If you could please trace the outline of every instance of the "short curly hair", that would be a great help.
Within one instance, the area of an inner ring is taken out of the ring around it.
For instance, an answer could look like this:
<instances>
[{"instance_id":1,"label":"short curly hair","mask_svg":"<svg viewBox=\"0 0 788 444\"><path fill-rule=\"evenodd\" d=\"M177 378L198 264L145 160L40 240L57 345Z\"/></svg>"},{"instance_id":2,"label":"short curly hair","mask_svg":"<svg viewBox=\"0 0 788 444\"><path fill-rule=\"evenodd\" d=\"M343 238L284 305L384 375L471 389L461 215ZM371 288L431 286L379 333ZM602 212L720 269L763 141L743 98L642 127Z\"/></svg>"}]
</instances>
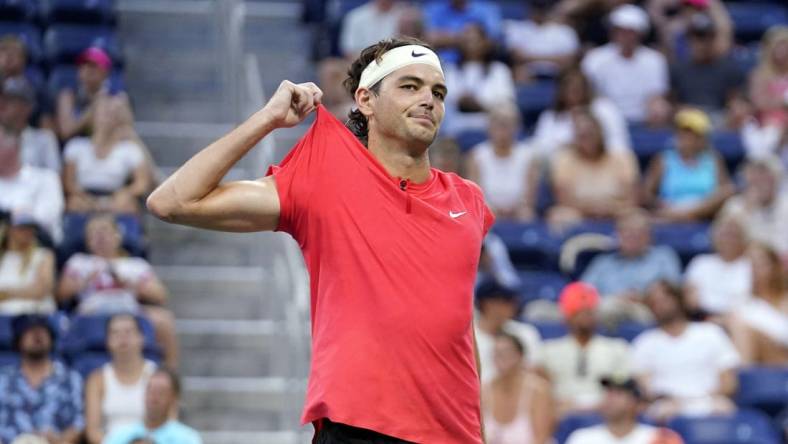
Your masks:
<instances>
[{"instance_id":1,"label":"short curly hair","mask_svg":"<svg viewBox=\"0 0 788 444\"><path fill-rule=\"evenodd\" d=\"M409 45L420 45L435 51L430 45L416 38L410 37L401 37L395 38L385 39L364 49L356 60L353 61L347 73L348 77L342 82L345 89L352 98L355 98L355 92L359 85L362 72L373 60L380 61L383 55L390 50L399 47ZM349 112L346 126L366 147L368 139L368 124L367 119L358 109L354 108ZM370 87L370 91L374 94L378 94L380 87L380 81Z\"/></svg>"}]
</instances>

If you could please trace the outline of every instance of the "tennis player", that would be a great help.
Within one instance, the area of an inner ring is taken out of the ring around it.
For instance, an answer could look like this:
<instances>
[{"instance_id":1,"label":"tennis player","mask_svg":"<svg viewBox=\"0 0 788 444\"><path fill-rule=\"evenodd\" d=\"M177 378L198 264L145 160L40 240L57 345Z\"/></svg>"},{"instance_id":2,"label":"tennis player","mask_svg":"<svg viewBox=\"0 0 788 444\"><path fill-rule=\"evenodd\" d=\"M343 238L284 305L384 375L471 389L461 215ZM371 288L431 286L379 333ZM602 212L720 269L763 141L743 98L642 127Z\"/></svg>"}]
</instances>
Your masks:
<instances>
[{"instance_id":1,"label":"tennis player","mask_svg":"<svg viewBox=\"0 0 788 444\"><path fill-rule=\"evenodd\" d=\"M344 87L355 96L355 107L345 124L339 121L320 105L322 92L315 84L283 82L265 106L245 122L197 154L172 175L148 198L148 209L165 221L216 230L239 231L277 230L291 234L301 246L311 280L312 361L302 422L315 425L314 443L483 443L480 413L480 391L472 323L473 288L483 237L494 221L478 186L455 175L430 168L427 152L443 120L446 89L441 63L433 50L424 43L410 39L385 40L365 49L351 65ZM287 156L262 179L219 184L229 169L270 131L297 124L316 111L315 122Z\"/></svg>"}]
</instances>

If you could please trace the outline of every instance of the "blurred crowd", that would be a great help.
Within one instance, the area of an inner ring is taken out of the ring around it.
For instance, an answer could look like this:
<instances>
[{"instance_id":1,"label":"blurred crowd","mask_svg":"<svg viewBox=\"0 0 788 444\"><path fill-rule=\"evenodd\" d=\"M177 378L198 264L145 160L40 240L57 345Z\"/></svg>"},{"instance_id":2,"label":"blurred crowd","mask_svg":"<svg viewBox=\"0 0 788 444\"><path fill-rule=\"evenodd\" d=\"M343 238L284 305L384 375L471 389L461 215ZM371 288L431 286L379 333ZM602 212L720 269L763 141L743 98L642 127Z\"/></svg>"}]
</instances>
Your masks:
<instances>
[{"instance_id":1,"label":"blurred crowd","mask_svg":"<svg viewBox=\"0 0 788 444\"><path fill-rule=\"evenodd\" d=\"M54 3L39 16L34 2L8 2L1 4L0 46L0 443L5 444L201 442L197 433L177 421L180 384L176 372L178 360L174 319L166 304L169 293L146 258L142 218L144 199L157 182L157 171L149 151L135 131L131 102L122 85L122 61L105 34L108 25L114 25L112 2L96 1L86 5ZM41 54L41 28L47 31L45 59Z\"/></svg>"},{"instance_id":2,"label":"blurred crowd","mask_svg":"<svg viewBox=\"0 0 788 444\"><path fill-rule=\"evenodd\" d=\"M775 371L788 381L788 187L783 176L788 159L788 14L779 2L730 4L719 0L537 0L509 1L453 0L417 1L369 0L339 13L333 49L318 45L317 69L326 107L343 122L354 103L342 84L350 61L376 40L397 36L414 36L435 48L443 60L447 89L445 121L430 153L434 167L459 174L479 184L498 221L484 245L476 297L476 336L482 362L483 414L490 444L527 443L664 443L693 442L683 420L724 415L748 422L753 404L746 404L749 376ZM750 7L782 13L777 25L762 29L735 25L729 9ZM788 439L788 394L782 393L778 404L762 409L774 439ZM523 246L540 236L556 239L561 258L546 266L523 254ZM556 278L548 296L531 279ZM708 240L706 247L693 247L697 236ZM573 429L598 424L570 434Z\"/></svg>"}]
</instances>

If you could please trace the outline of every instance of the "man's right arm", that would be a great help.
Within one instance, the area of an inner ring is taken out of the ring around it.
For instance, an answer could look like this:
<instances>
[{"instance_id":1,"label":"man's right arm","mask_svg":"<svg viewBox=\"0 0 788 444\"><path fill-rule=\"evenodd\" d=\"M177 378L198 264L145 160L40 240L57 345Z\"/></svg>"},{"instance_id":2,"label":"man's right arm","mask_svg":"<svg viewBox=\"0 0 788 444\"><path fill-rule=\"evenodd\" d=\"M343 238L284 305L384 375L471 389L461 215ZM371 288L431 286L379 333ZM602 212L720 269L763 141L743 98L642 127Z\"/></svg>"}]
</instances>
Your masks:
<instances>
[{"instance_id":1,"label":"man's right arm","mask_svg":"<svg viewBox=\"0 0 788 444\"><path fill-rule=\"evenodd\" d=\"M264 107L239 126L195 155L157 188L147 199L148 209L156 216L168 222L215 230L243 232L274 230L279 221L280 205L275 182L272 176L250 181L239 181L220 184L221 180L236 163L264 137L277 128L291 127L299 123L320 104L322 93L313 83L294 84L285 80Z\"/></svg>"}]
</instances>

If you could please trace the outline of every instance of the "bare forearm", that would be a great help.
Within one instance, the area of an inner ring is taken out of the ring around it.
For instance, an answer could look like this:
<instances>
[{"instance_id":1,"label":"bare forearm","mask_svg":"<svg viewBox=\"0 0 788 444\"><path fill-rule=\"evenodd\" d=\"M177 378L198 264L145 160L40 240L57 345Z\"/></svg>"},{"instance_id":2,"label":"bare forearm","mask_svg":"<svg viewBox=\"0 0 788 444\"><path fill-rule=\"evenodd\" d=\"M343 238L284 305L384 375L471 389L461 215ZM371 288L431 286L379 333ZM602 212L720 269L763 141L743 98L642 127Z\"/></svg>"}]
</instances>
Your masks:
<instances>
[{"instance_id":1,"label":"bare forearm","mask_svg":"<svg viewBox=\"0 0 788 444\"><path fill-rule=\"evenodd\" d=\"M274 129L273 123L264 110L260 110L235 129L210 145L189 160L155 190L148 199L148 207L155 214L161 217L168 218L176 214L179 208L202 199L217 187L222 179L233 166L253 147L264 137Z\"/></svg>"}]
</instances>

